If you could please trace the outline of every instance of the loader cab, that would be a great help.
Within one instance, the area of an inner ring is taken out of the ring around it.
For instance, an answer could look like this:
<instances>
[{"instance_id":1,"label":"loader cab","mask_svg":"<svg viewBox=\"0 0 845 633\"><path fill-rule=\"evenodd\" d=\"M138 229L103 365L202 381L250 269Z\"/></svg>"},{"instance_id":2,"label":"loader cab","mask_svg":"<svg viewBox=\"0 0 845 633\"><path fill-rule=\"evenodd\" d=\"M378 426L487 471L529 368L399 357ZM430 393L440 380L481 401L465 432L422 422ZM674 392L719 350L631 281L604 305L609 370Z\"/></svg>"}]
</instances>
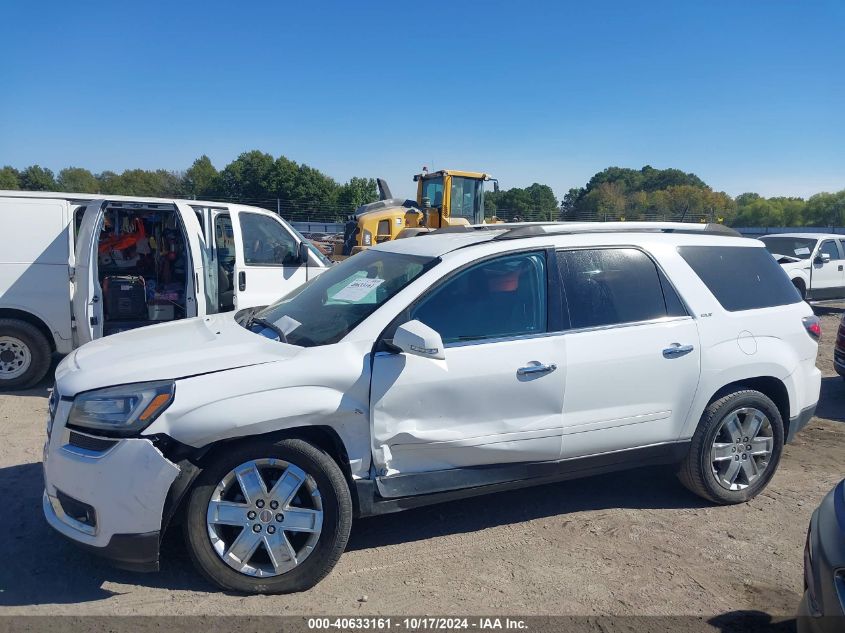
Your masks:
<instances>
[{"instance_id":1,"label":"loader cab","mask_svg":"<svg viewBox=\"0 0 845 633\"><path fill-rule=\"evenodd\" d=\"M427 208L427 218L426 225L430 228L440 228L451 225L470 224L480 224L484 222L484 182L491 179L489 175L481 173L446 170L435 172L418 174L413 179L418 183L417 194L417 203L422 208Z\"/></svg>"},{"instance_id":2,"label":"loader cab","mask_svg":"<svg viewBox=\"0 0 845 633\"><path fill-rule=\"evenodd\" d=\"M102 199L78 202L74 212L74 248L70 263L73 286L74 346L111 334L168 321L270 304L327 268L330 263L286 222L273 213L248 206L162 200Z\"/></svg>"}]
</instances>

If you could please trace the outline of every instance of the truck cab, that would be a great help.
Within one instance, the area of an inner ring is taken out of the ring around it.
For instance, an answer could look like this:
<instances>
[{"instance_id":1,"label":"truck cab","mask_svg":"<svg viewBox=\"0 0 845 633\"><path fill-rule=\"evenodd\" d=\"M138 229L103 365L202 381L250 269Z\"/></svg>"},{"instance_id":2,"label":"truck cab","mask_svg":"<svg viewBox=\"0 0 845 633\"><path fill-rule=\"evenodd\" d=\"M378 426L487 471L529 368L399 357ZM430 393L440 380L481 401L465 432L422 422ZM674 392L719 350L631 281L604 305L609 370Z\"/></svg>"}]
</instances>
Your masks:
<instances>
[{"instance_id":1,"label":"truck cab","mask_svg":"<svg viewBox=\"0 0 845 633\"><path fill-rule=\"evenodd\" d=\"M838 300L845 299L845 235L817 233L769 234L760 238L790 278L793 284L805 300L811 302Z\"/></svg>"}]
</instances>

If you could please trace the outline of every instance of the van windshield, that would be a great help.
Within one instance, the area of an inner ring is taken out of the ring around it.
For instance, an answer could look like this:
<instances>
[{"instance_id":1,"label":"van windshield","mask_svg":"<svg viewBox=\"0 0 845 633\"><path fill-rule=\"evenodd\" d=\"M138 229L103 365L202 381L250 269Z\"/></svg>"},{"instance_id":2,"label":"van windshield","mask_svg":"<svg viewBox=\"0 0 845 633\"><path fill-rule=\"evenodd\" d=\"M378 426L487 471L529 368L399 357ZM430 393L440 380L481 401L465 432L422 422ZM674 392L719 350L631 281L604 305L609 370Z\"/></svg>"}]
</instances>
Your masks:
<instances>
[{"instance_id":1,"label":"van windshield","mask_svg":"<svg viewBox=\"0 0 845 633\"><path fill-rule=\"evenodd\" d=\"M257 313L246 325L250 330L278 339L278 331L284 333L286 342L297 346L310 347L336 343L366 318L416 278L438 263L440 259L368 250L357 254L331 268L273 304ZM261 324L272 325L272 329Z\"/></svg>"}]
</instances>

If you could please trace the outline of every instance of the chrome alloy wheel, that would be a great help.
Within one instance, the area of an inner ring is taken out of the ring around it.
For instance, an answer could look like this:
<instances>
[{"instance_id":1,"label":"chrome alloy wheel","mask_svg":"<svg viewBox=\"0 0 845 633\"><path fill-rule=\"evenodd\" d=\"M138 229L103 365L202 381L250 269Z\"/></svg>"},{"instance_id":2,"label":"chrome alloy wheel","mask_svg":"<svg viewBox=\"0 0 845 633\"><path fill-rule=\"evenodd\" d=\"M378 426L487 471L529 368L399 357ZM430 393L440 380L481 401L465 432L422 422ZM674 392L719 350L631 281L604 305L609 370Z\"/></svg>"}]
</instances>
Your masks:
<instances>
[{"instance_id":1,"label":"chrome alloy wheel","mask_svg":"<svg viewBox=\"0 0 845 633\"><path fill-rule=\"evenodd\" d=\"M12 336L0 336L0 380L4 379L9 380L17 378L25 373L30 367L32 360L30 349L22 340Z\"/></svg>"},{"instance_id":2,"label":"chrome alloy wheel","mask_svg":"<svg viewBox=\"0 0 845 633\"><path fill-rule=\"evenodd\" d=\"M774 446L774 438L770 421L766 414L756 408L745 407L734 410L725 417L717 430L711 450L711 465L714 476L721 486L732 491L742 490L750 485L760 477L769 466Z\"/></svg>"},{"instance_id":3,"label":"chrome alloy wheel","mask_svg":"<svg viewBox=\"0 0 845 633\"><path fill-rule=\"evenodd\" d=\"M279 459L267 458L243 463L228 473L219 483L212 494L207 508L207 525L209 538L216 553L228 566L245 575L256 577L272 577L291 571L309 556L319 540L323 521L322 501L315 480L299 467Z\"/></svg>"}]
</instances>

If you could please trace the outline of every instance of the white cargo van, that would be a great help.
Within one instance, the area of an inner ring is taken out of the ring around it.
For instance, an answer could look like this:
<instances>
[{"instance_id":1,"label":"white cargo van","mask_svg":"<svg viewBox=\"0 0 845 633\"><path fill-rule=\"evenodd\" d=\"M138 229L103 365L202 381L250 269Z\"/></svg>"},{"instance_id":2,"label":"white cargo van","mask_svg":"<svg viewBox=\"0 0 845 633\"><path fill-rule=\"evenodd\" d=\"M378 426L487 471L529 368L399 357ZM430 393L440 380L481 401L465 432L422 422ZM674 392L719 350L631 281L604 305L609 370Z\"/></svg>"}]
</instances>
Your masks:
<instances>
[{"instance_id":1,"label":"white cargo van","mask_svg":"<svg viewBox=\"0 0 845 633\"><path fill-rule=\"evenodd\" d=\"M41 379L49 368L51 352L67 353L86 342L109 334L167 321L269 304L329 267L330 262L282 218L268 211L243 205L201 201L47 192L0 191L0 389L27 387Z\"/></svg>"}]
</instances>

